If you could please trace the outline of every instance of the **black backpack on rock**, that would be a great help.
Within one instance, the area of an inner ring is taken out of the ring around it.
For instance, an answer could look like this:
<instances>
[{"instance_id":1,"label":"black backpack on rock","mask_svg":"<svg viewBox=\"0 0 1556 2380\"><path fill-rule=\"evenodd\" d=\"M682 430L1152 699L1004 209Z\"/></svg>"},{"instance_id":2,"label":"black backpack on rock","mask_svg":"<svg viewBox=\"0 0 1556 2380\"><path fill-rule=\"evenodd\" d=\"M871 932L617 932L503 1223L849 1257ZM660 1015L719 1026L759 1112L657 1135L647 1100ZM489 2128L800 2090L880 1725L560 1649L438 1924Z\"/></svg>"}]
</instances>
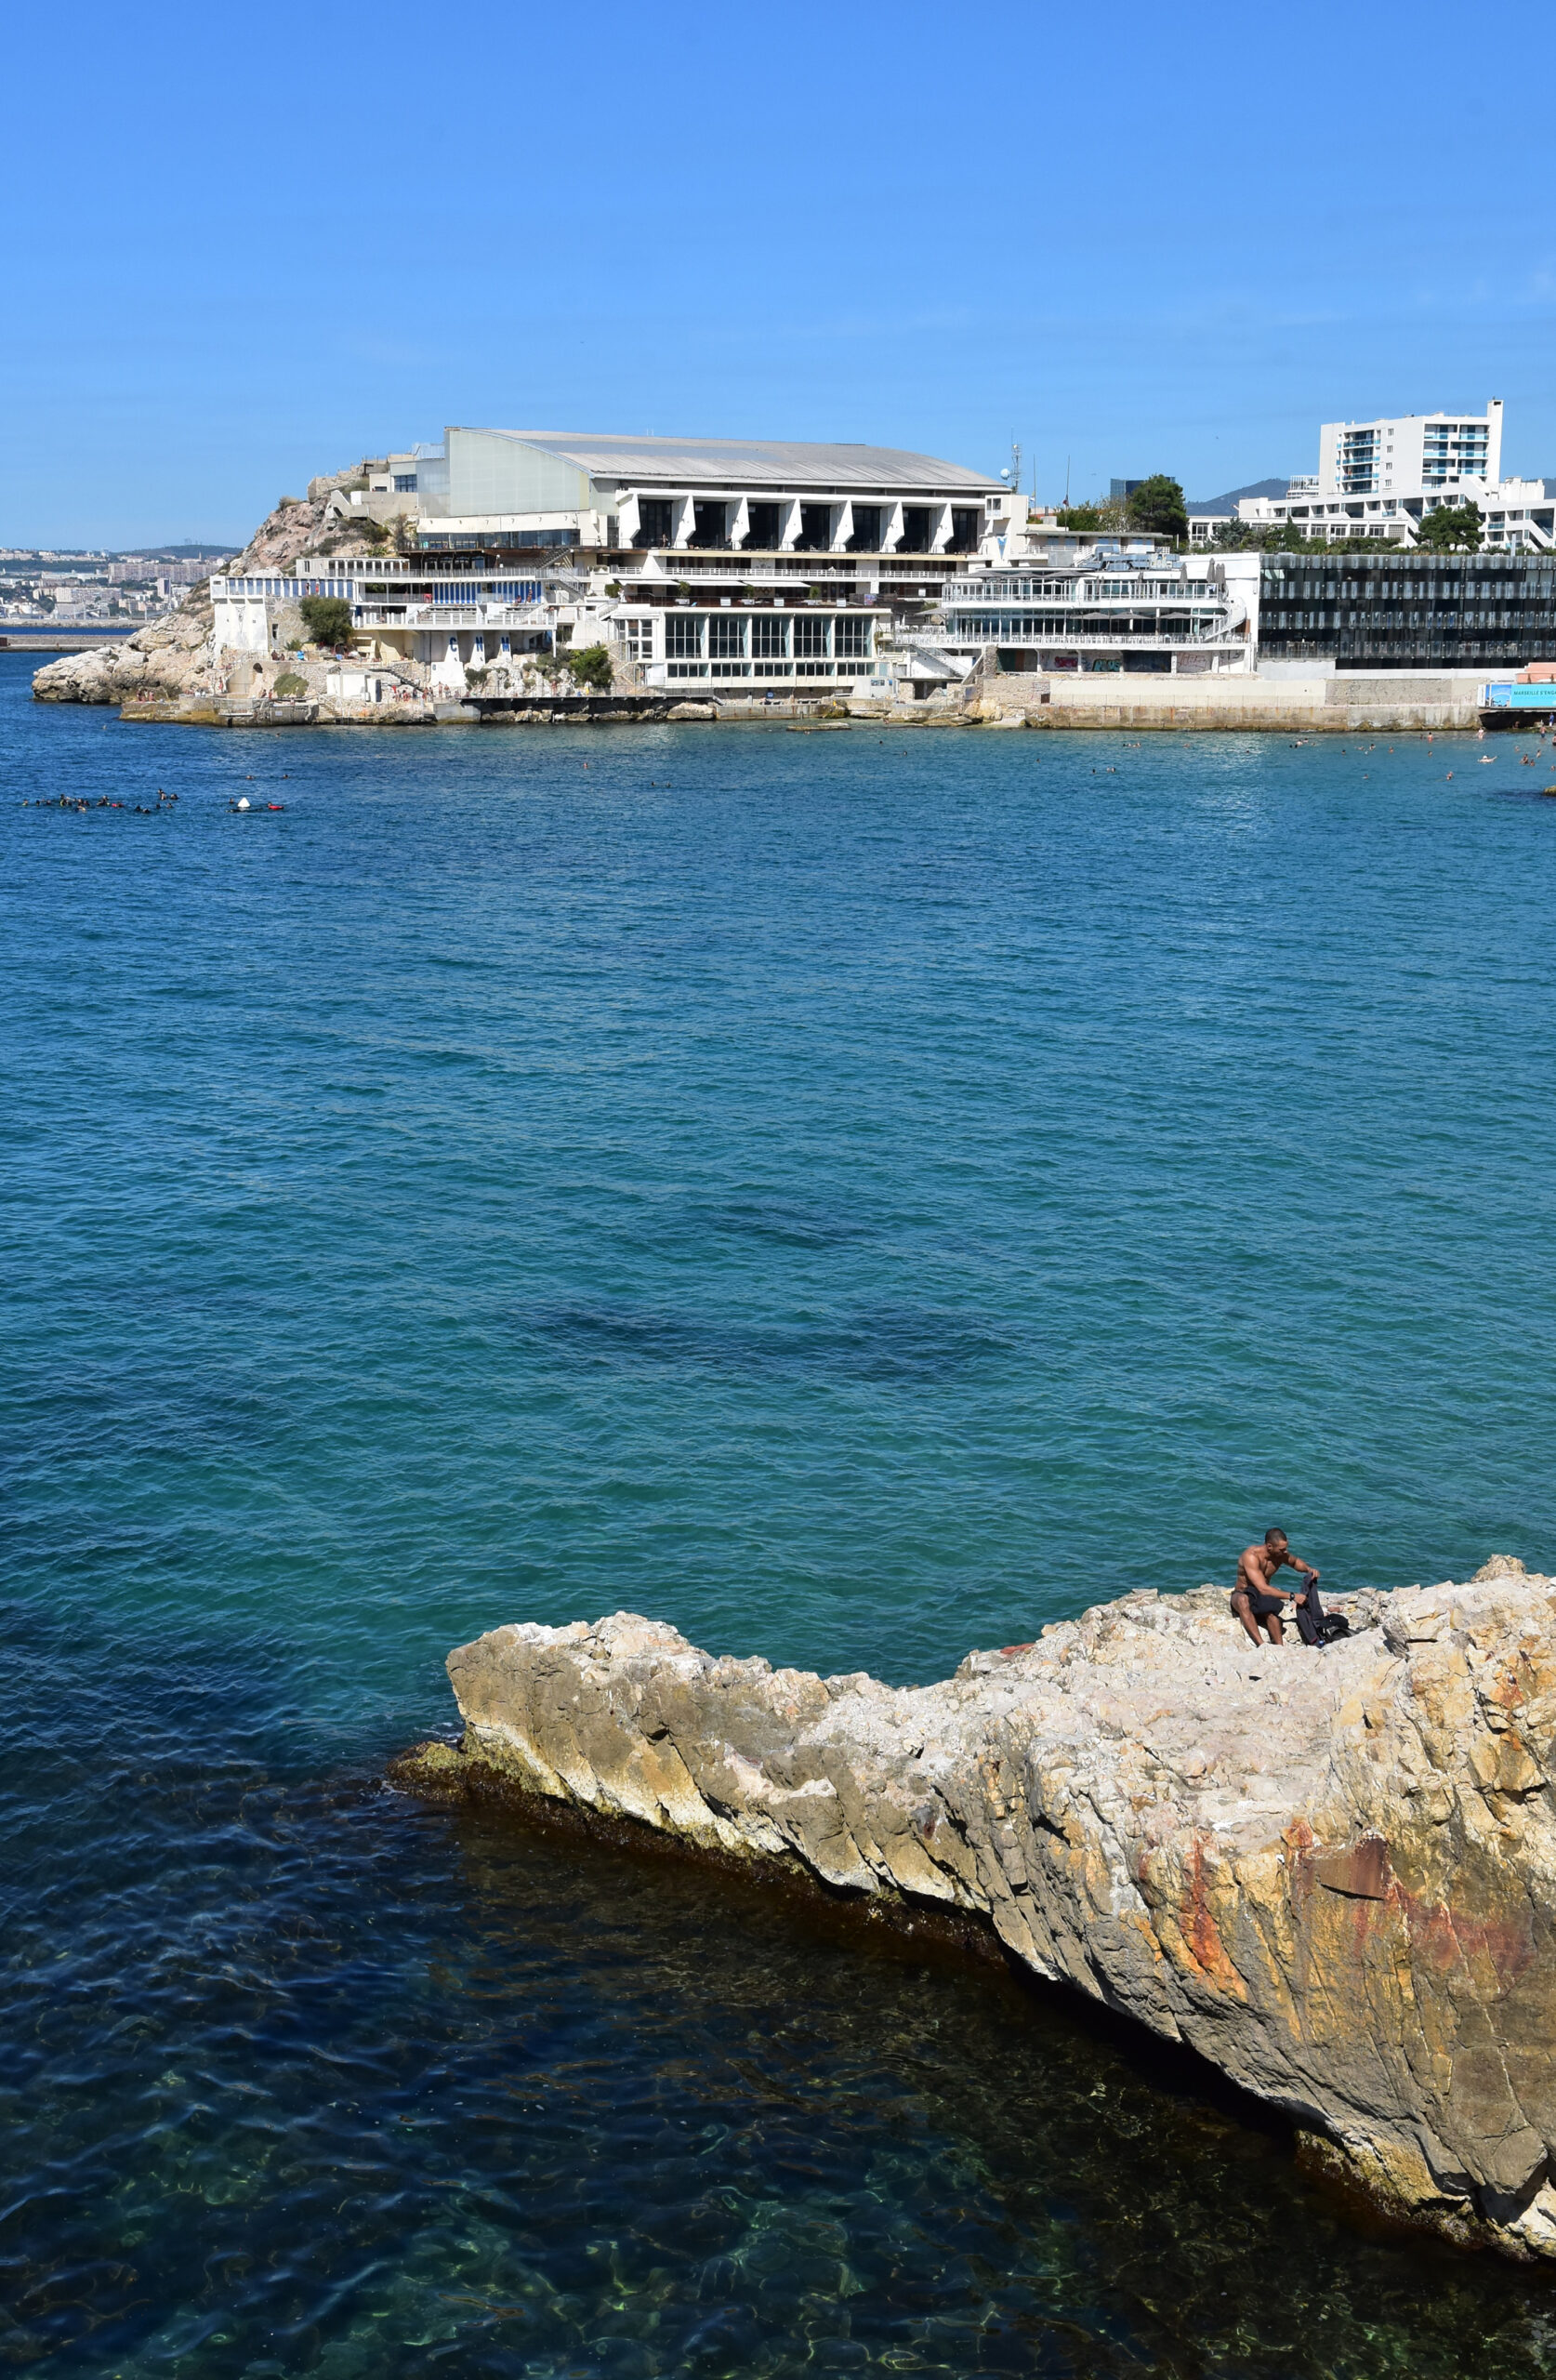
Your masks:
<instances>
[{"instance_id":1,"label":"black backpack on rock","mask_svg":"<svg viewBox=\"0 0 1556 2380\"><path fill-rule=\"evenodd\" d=\"M1309 1581L1304 1599L1295 1605L1293 1614L1301 1640L1312 1647L1320 1648L1350 1634L1350 1621L1342 1613L1325 1613L1315 1583Z\"/></svg>"}]
</instances>

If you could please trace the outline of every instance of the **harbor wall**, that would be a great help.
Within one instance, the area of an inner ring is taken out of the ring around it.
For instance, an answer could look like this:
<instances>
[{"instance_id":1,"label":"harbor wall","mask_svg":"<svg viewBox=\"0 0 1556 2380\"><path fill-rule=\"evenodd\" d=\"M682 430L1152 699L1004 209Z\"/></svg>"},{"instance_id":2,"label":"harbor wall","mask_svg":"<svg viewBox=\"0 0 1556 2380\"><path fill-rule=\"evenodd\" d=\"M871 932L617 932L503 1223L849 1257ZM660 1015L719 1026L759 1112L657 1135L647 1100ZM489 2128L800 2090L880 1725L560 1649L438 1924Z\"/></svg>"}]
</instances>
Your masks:
<instances>
[{"instance_id":1,"label":"harbor wall","mask_svg":"<svg viewBox=\"0 0 1556 2380\"><path fill-rule=\"evenodd\" d=\"M1310 678L1236 676L1012 675L986 676L964 690L967 715L986 724L1022 722L1032 728L1292 732L1307 733L1419 732L1473 729L1479 724L1479 681L1455 677L1351 677L1316 674Z\"/></svg>"}]
</instances>

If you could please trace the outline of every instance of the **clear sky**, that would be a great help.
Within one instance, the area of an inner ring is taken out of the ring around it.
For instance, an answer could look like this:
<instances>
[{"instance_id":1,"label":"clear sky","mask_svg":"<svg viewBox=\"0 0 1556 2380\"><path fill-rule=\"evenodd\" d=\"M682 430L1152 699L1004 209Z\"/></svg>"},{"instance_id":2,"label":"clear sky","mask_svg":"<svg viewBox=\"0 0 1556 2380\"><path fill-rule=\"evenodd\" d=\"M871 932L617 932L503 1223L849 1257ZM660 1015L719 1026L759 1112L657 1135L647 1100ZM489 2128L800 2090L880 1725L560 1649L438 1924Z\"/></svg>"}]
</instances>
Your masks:
<instances>
[{"instance_id":1,"label":"clear sky","mask_svg":"<svg viewBox=\"0 0 1556 2380\"><path fill-rule=\"evenodd\" d=\"M1550 72L1549 10L1516 0L1487 17L1427 0L1207 9L1116 0L1109 7L628 5L221 11L171 0L144 12L85 4L13 12L7 29L0 543L140 542L173 536L235 539L311 474L441 433L445 423L877 441L996 469L1016 433L1043 497L1166 469L1195 497L1315 463L1319 420L1507 402L1506 469L1556 474L1556 180L1542 116Z\"/></svg>"}]
</instances>

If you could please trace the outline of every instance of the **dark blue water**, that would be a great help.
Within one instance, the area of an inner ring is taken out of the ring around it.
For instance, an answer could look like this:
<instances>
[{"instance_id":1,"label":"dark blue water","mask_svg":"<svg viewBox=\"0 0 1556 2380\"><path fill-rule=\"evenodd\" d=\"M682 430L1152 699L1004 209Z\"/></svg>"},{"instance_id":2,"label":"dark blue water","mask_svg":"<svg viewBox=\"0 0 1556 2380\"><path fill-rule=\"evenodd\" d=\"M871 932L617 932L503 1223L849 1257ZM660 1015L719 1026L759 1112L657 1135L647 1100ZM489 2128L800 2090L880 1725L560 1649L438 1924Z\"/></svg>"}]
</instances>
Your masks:
<instances>
[{"instance_id":1,"label":"dark blue water","mask_svg":"<svg viewBox=\"0 0 1556 2380\"><path fill-rule=\"evenodd\" d=\"M31 656L0 656L7 1547L0 1724L7 1922L0 1948L0 2361L118 2375L971 2373L1407 2375L1556 2372L1556 2298L1510 2268L1360 2236L1296 2175L1289 2143L1206 2082L1012 1981L671 1864L412 1803L382 1781L390 1752L451 1718L442 1653L500 1620L644 1609L717 1647L913 1679L1134 1583L1194 1584L1274 1518L1338 1585L1460 1575L1496 1549L1552 1559L1555 809L1530 741L1293 747L1278 741L680 731L204 735L30 705ZM35 807L61 791L128 809ZM234 791L286 810L231 815Z\"/></svg>"}]
</instances>

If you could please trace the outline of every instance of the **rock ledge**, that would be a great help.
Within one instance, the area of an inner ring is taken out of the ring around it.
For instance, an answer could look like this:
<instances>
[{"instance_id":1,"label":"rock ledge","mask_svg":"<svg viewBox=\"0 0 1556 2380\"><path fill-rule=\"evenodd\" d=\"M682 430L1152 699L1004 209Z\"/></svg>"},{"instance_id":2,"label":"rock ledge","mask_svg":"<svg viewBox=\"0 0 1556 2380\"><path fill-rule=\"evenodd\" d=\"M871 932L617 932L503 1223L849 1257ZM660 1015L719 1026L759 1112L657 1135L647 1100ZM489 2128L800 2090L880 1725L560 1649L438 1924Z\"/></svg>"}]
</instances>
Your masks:
<instances>
[{"instance_id":1,"label":"rock ledge","mask_svg":"<svg viewBox=\"0 0 1556 2380\"><path fill-rule=\"evenodd\" d=\"M1255 1653L1228 1614L1225 1589L1136 1593L1047 1629L1033 1646L968 1656L951 1681L894 1690L862 1673L829 1678L700 1652L670 1627L626 1613L561 1628L508 1625L454 1651L447 1665L466 1726L462 1751L430 1747L401 1773L431 1788L485 1780L652 1829L727 1858L784 1864L849 1895L887 1896L986 1922L1013 1958L1193 2048L1306 2129L1316 2161L1391 2214L1518 2257L1556 2258L1553 1884L1556 1881L1556 1582L1501 1556L1470 1582L1350 1598L1352 1636L1319 1655L1293 1641Z\"/></svg>"}]
</instances>

